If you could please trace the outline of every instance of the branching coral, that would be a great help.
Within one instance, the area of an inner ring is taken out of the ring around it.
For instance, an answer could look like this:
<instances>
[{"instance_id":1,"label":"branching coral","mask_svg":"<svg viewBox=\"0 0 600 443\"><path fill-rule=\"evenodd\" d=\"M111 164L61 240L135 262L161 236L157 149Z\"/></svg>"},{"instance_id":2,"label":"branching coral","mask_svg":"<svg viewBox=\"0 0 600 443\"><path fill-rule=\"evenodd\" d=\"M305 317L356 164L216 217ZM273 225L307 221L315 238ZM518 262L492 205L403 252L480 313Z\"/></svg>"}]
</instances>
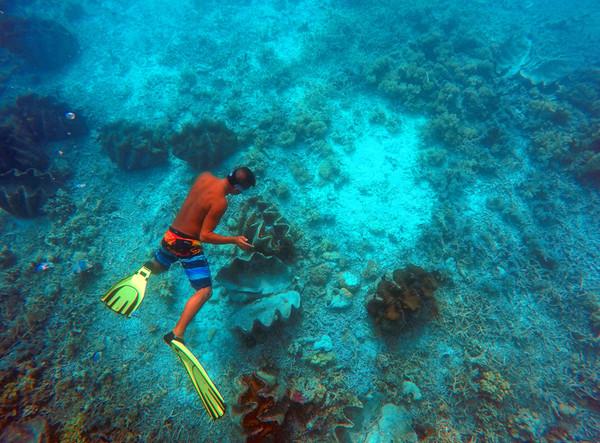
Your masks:
<instances>
[{"instance_id":1,"label":"branching coral","mask_svg":"<svg viewBox=\"0 0 600 443\"><path fill-rule=\"evenodd\" d=\"M508 431L513 439L520 442L540 441L543 431L543 424L538 414L526 409L521 408L516 415L509 418L507 425Z\"/></svg>"},{"instance_id":2,"label":"branching coral","mask_svg":"<svg viewBox=\"0 0 600 443\"><path fill-rule=\"evenodd\" d=\"M319 139L324 137L328 130L328 122L325 117L313 112L305 112L296 117L294 124L294 128L297 138L301 140L310 139Z\"/></svg>"},{"instance_id":3,"label":"branching coral","mask_svg":"<svg viewBox=\"0 0 600 443\"><path fill-rule=\"evenodd\" d=\"M583 152L578 154L572 166L575 173L583 182L590 183L596 187L600 187L600 130L596 133L592 134Z\"/></svg>"},{"instance_id":4,"label":"branching coral","mask_svg":"<svg viewBox=\"0 0 600 443\"><path fill-rule=\"evenodd\" d=\"M474 118L484 120L488 118L488 116L496 110L500 101L498 96L487 86L476 87L478 88L470 87L466 88L463 92L463 105L465 112Z\"/></svg>"},{"instance_id":5,"label":"branching coral","mask_svg":"<svg viewBox=\"0 0 600 443\"><path fill-rule=\"evenodd\" d=\"M597 117L600 116L600 81L596 70L590 69L587 71L583 71L575 75L571 76L571 81L561 85L558 91L558 97L569 102L591 116Z\"/></svg>"},{"instance_id":6,"label":"branching coral","mask_svg":"<svg viewBox=\"0 0 600 443\"><path fill-rule=\"evenodd\" d=\"M533 154L538 158L545 162L569 162L569 152L576 142L569 133L552 130L534 132L532 146Z\"/></svg>"},{"instance_id":7,"label":"branching coral","mask_svg":"<svg viewBox=\"0 0 600 443\"><path fill-rule=\"evenodd\" d=\"M55 220L60 225L64 227L67 222L76 212L77 208L70 194L63 189L59 189L53 196L48 199L42 208L44 212L51 220Z\"/></svg>"},{"instance_id":8,"label":"branching coral","mask_svg":"<svg viewBox=\"0 0 600 443\"><path fill-rule=\"evenodd\" d=\"M459 443L463 441L461 434L456 429L454 425L447 419L439 419L433 429L425 429L423 433L424 434L423 439L426 443Z\"/></svg>"},{"instance_id":9,"label":"branching coral","mask_svg":"<svg viewBox=\"0 0 600 443\"><path fill-rule=\"evenodd\" d=\"M388 57L379 58L366 70L366 78L367 82L377 86L377 89L386 95L393 98L399 99L404 107L412 111L416 111L426 102L431 100L437 92L438 88L435 79L435 75L428 70L429 66L425 63L419 62L423 57L413 53L410 58L415 59L401 64L396 64Z\"/></svg>"},{"instance_id":10,"label":"branching coral","mask_svg":"<svg viewBox=\"0 0 600 443\"><path fill-rule=\"evenodd\" d=\"M405 268L394 271L391 279L386 276L382 277L377 287L376 292L367 303L367 310L377 324L385 331L396 331L406 326L415 313L425 307L435 311L435 303L433 294L441 282L441 275L436 272L429 273L421 268L414 265L409 265Z\"/></svg>"},{"instance_id":11,"label":"branching coral","mask_svg":"<svg viewBox=\"0 0 600 443\"><path fill-rule=\"evenodd\" d=\"M530 110L533 116L540 120L540 126L547 126L549 120L550 121L557 124L566 124L570 118L570 113L565 108L561 107L554 101L536 99L531 101L529 104Z\"/></svg>"},{"instance_id":12,"label":"branching coral","mask_svg":"<svg viewBox=\"0 0 600 443\"><path fill-rule=\"evenodd\" d=\"M441 143L448 147L456 147L477 137L477 131L473 128L468 126L455 114L445 112L436 116L429 121L425 128L425 135L428 140Z\"/></svg>"},{"instance_id":13,"label":"branching coral","mask_svg":"<svg viewBox=\"0 0 600 443\"><path fill-rule=\"evenodd\" d=\"M511 384L503 378L500 373L489 370L484 370L480 375L478 381L480 393L483 397L498 403L502 402L504 398L511 394Z\"/></svg>"}]
</instances>

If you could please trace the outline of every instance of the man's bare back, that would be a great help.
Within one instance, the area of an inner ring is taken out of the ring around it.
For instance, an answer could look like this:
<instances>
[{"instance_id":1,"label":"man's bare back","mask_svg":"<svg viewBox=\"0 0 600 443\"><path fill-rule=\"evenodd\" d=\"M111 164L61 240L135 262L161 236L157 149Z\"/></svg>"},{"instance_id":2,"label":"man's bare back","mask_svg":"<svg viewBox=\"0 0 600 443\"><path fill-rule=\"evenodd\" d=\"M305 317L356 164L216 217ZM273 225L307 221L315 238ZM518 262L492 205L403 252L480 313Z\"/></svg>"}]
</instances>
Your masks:
<instances>
[{"instance_id":1,"label":"man's bare back","mask_svg":"<svg viewBox=\"0 0 600 443\"><path fill-rule=\"evenodd\" d=\"M223 188L222 180L207 172L202 174L196 179L175 219L172 224L175 229L188 234L196 238L201 239L203 223L211 211L216 216L219 212L221 216L227 208L227 202Z\"/></svg>"},{"instance_id":2,"label":"man's bare back","mask_svg":"<svg viewBox=\"0 0 600 443\"><path fill-rule=\"evenodd\" d=\"M228 206L226 196L230 194L236 195L241 192L231 185L227 178L219 178L207 172L200 175L194 183L172 225L177 230L200 240L205 243L218 244L234 244L245 250L249 250L253 247L245 236L224 236L214 232Z\"/></svg>"}]
</instances>

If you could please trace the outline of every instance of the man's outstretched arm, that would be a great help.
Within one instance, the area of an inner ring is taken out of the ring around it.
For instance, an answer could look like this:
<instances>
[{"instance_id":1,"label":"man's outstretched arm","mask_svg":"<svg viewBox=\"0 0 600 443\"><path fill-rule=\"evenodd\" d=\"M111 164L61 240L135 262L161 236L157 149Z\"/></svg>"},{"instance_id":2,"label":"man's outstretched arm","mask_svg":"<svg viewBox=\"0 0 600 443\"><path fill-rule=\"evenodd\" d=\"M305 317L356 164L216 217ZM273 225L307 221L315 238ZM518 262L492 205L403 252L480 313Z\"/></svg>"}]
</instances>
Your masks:
<instances>
[{"instance_id":1,"label":"man's outstretched arm","mask_svg":"<svg viewBox=\"0 0 600 443\"><path fill-rule=\"evenodd\" d=\"M200 234L200 240L205 243L218 244L234 244L243 249L248 251L253 246L249 243L247 238L243 236L225 236L215 233L214 230L220 221L226 209L226 205L224 205L210 209L203 222Z\"/></svg>"}]
</instances>

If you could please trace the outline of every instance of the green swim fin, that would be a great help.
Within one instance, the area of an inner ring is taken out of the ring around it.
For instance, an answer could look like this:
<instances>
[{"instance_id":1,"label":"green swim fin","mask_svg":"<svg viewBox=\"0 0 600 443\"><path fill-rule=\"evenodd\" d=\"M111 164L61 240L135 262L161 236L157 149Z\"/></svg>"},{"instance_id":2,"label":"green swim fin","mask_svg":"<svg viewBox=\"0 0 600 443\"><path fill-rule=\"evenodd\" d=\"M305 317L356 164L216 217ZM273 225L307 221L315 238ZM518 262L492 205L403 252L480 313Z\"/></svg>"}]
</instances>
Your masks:
<instances>
[{"instance_id":1,"label":"green swim fin","mask_svg":"<svg viewBox=\"0 0 600 443\"><path fill-rule=\"evenodd\" d=\"M138 308L143 300L148 279L151 274L151 270L147 266L142 266L136 273L123 279L113 286L101 299L110 309L120 314L130 317L133 312Z\"/></svg>"},{"instance_id":2,"label":"green swim fin","mask_svg":"<svg viewBox=\"0 0 600 443\"><path fill-rule=\"evenodd\" d=\"M224 416L226 410L226 406L223 398L200 363L190 350L178 339L173 339L169 341L169 345L183 364L196 390L205 409L211 418L215 420Z\"/></svg>"}]
</instances>

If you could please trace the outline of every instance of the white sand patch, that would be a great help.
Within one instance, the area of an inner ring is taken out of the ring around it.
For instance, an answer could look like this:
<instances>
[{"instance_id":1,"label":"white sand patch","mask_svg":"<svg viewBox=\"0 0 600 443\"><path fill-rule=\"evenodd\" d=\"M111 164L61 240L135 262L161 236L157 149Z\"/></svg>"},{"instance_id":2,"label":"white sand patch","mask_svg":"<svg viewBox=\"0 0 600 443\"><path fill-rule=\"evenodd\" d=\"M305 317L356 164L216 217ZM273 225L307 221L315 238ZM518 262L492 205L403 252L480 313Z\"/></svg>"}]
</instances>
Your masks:
<instances>
[{"instance_id":1,"label":"white sand patch","mask_svg":"<svg viewBox=\"0 0 600 443\"><path fill-rule=\"evenodd\" d=\"M351 176L349 185L343 187L334 200L329 199L327 211L336 214L336 234L357 247L349 247L349 251L356 250L359 245L370 244L375 249L365 257L374 259L378 261L394 255L398 248L408 246L416 240L420 232L420 226L429 222L435 195L426 183L416 183L415 178L418 148L418 128L423 123L423 119L405 119L401 133L392 135L382 128L366 127L363 136L355 141L356 151L344 159L342 169Z\"/></svg>"}]
</instances>

